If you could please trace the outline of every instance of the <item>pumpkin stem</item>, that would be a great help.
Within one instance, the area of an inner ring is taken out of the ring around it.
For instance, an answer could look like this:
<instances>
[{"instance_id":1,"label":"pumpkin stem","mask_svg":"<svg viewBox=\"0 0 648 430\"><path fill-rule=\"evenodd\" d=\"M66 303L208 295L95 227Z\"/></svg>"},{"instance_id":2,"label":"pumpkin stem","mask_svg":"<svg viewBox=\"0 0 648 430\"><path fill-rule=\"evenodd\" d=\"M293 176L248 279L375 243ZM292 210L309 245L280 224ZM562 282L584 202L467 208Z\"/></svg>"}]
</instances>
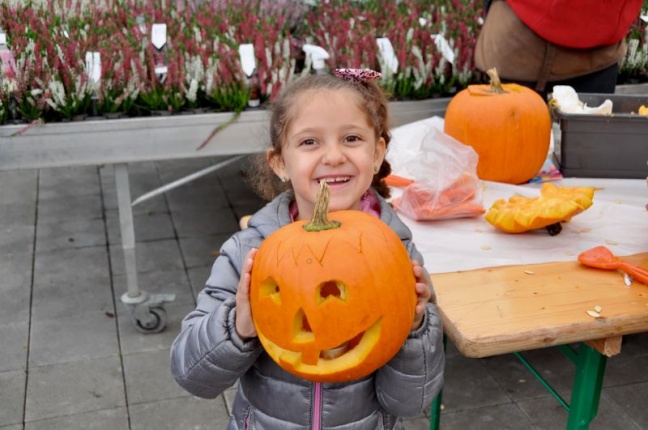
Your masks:
<instances>
[{"instance_id":1,"label":"pumpkin stem","mask_svg":"<svg viewBox=\"0 0 648 430\"><path fill-rule=\"evenodd\" d=\"M303 228L307 231L311 232L316 231L321 231L340 227L341 223L338 221L328 219L328 211L330 196L330 191L326 182L322 180L320 183L320 188L317 194L313 215L310 221L304 224Z\"/></svg>"},{"instance_id":2,"label":"pumpkin stem","mask_svg":"<svg viewBox=\"0 0 648 430\"><path fill-rule=\"evenodd\" d=\"M545 227L551 236L554 236L558 234L562 231L562 226L560 222L556 222L558 223L551 224Z\"/></svg>"},{"instance_id":3,"label":"pumpkin stem","mask_svg":"<svg viewBox=\"0 0 648 430\"><path fill-rule=\"evenodd\" d=\"M496 68L491 68L486 72L490 78L490 88L486 91L493 93L500 94L504 94L508 92L503 88L501 81L497 72Z\"/></svg>"}]
</instances>

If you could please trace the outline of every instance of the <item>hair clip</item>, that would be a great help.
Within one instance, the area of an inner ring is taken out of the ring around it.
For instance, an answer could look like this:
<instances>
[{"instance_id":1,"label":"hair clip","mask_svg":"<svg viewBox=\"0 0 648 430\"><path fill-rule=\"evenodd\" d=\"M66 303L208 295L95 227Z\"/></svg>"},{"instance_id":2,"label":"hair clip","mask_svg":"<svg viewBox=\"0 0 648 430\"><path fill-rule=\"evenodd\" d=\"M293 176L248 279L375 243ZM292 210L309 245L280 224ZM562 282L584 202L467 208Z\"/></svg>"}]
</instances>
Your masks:
<instances>
[{"instance_id":1,"label":"hair clip","mask_svg":"<svg viewBox=\"0 0 648 430\"><path fill-rule=\"evenodd\" d=\"M375 80L381 78L381 73L368 68L362 69L357 69L344 68L340 69L335 69L334 74L339 78L350 81L365 82Z\"/></svg>"}]
</instances>

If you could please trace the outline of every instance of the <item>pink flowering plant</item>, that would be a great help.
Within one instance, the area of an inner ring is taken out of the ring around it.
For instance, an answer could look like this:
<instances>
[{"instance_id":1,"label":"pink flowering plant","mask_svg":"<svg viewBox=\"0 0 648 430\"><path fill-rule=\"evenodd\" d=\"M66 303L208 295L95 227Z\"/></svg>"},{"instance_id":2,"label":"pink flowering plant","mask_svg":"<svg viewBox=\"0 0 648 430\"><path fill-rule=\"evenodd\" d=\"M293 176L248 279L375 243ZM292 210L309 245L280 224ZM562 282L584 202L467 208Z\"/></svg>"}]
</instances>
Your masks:
<instances>
[{"instance_id":1,"label":"pink flowering plant","mask_svg":"<svg viewBox=\"0 0 648 430\"><path fill-rule=\"evenodd\" d=\"M469 0L415 0L396 2L389 0L350 1L346 0L101 0L94 2L71 0L44 0L35 4L11 0L0 2L0 32L6 35L8 51L0 45L0 122L62 121L101 115L109 117L204 112L242 111L248 109L251 96L259 99L261 107L271 102L286 84L297 76L312 72L312 59L306 56L302 48L305 43L322 47L330 56L325 62L328 68L371 68L382 73L380 84L398 101L451 95L468 85L485 79L473 65L473 51L483 15L482 9ZM638 19L629 34L628 53L621 63L621 76L625 79L648 80L648 56L646 23ZM239 49L244 44L253 44L255 72L249 77L243 70ZM166 24L166 39L161 47L153 45L152 30L154 24ZM389 40L393 49L393 58L379 48L378 39Z\"/></svg>"}]
</instances>

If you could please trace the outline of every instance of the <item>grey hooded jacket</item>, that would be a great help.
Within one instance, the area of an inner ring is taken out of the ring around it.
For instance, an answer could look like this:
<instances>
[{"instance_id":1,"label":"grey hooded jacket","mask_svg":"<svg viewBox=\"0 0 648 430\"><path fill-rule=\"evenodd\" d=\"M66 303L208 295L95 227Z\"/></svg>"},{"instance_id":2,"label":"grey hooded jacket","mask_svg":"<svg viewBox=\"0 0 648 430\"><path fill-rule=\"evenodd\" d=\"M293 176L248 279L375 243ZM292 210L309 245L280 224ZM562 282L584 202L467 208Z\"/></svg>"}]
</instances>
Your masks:
<instances>
[{"instance_id":1,"label":"grey hooded jacket","mask_svg":"<svg viewBox=\"0 0 648 430\"><path fill-rule=\"evenodd\" d=\"M250 219L247 229L236 233L222 246L220 255L215 262L205 288L198 296L196 309L187 315L171 349L171 371L178 384L195 396L213 399L238 381L238 389L228 430L252 429L303 430L310 429L365 430L402 429L400 418L419 415L429 407L443 385L444 356L441 324L435 304L428 303L423 324L418 330L411 332L401 350L384 366L365 378L343 383L312 383L285 372L266 354L258 339L243 341L235 331L235 295L244 258L250 249L259 247L263 239L282 226L290 223L289 205L293 198L291 191L278 196ZM412 259L422 263L422 257L411 241L411 233L384 199L380 198L381 218L400 236Z\"/></svg>"}]
</instances>

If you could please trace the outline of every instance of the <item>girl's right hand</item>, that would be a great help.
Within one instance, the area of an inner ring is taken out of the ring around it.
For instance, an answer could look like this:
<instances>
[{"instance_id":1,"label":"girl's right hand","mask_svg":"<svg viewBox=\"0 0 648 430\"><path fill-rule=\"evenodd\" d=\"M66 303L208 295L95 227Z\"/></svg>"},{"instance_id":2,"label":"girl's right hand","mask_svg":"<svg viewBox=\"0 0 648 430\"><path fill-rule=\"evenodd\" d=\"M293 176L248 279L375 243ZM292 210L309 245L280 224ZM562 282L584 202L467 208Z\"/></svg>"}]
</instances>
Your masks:
<instances>
[{"instance_id":1,"label":"girl's right hand","mask_svg":"<svg viewBox=\"0 0 648 430\"><path fill-rule=\"evenodd\" d=\"M238 286L236 296L236 311L235 326L237 334L244 340L251 338L257 337L256 330L253 321L250 302L249 298L251 273L254 259L257 249L253 248L248 253L243 263L242 272Z\"/></svg>"}]
</instances>

